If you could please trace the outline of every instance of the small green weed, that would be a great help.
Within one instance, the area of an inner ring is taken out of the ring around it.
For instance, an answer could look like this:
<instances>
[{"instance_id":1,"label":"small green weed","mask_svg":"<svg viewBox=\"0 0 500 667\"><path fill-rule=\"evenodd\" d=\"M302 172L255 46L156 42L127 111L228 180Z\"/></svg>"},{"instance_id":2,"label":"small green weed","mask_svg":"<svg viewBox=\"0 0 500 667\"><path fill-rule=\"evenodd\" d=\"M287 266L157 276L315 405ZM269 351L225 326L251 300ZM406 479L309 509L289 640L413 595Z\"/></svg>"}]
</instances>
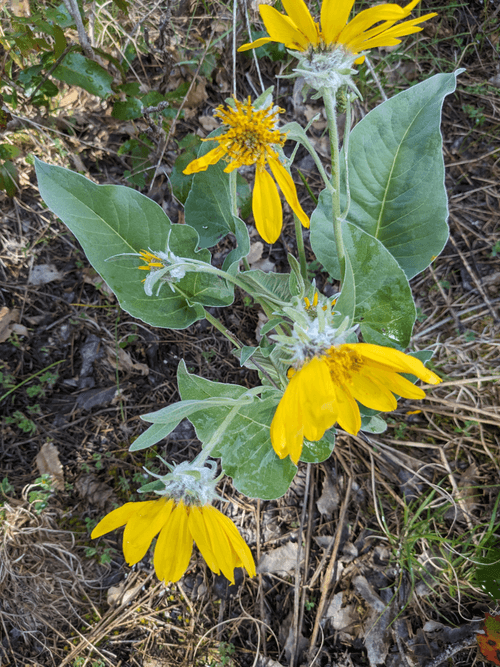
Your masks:
<instances>
[{"instance_id":1,"label":"small green weed","mask_svg":"<svg viewBox=\"0 0 500 667\"><path fill-rule=\"evenodd\" d=\"M46 508L51 497L55 491L51 477L49 474L45 474L35 480L34 484L30 485L28 495L28 499L29 503L34 505L35 512L39 514Z\"/></svg>"},{"instance_id":2,"label":"small green weed","mask_svg":"<svg viewBox=\"0 0 500 667\"><path fill-rule=\"evenodd\" d=\"M7 424L13 424L23 432L28 434L32 434L36 432L37 428L36 424L28 417L22 412L17 410L10 416L5 418L4 421Z\"/></svg>"}]
</instances>

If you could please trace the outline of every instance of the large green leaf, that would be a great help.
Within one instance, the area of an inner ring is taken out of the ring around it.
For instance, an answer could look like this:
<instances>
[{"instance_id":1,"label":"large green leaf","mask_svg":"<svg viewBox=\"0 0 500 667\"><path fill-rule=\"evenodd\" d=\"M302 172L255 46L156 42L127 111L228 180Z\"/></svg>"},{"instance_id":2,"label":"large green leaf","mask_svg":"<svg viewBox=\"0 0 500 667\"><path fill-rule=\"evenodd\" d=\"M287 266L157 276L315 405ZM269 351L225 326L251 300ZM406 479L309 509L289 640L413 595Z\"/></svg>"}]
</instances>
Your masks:
<instances>
[{"instance_id":1,"label":"large green leaf","mask_svg":"<svg viewBox=\"0 0 500 667\"><path fill-rule=\"evenodd\" d=\"M233 214L231 204L230 181L229 174L223 171L227 164L223 159L217 163L210 166L204 171L194 174L191 189L185 204L185 218L187 223L196 229L199 235L199 243L201 248L207 248L215 245L230 232L234 232ZM217 146L217 141L206 141L201 145L198 155L201 157ZM209 138L221 133L219 129L209 135Z\"/></svg>"},{"instance_id":2,"label":"large green leaf","mask_svg":"<svg viewBox=\"0 0 500 667\"><path fill-rule=\"evenodd\" d=\"M406 276L394 258L381 242L354 225L349 223L344 223L342 232L346 256L346 272L341 294L335 308L343 317L348 316L355 324L359 323L364 340L371 343L406 348L410 339L416 313L411 291Z\"/></svg>"},{"instance_id":3,"label":"large green leaf","mask_svg":"<svg viewBox=\"0 0 500 667\"><path fill-rule=\"evenodd\" d=\"M255 399L252 403L242 406L231 422L217 447L212 451L212 455L221 458L221 463L224 473L231 477L236 488L247 496L265 499L273 499L285 494L296 472L296 467L287 456L283 461L275 454L270 441L270 426L280 395L276 392L261 399ZM182 400L200 400L212 397L223 397L237 399L247 391L245 387L214 382L189 374L183 361L178 367L178 385ZM223 406L190 414L189 419L193 423L198 437L204 444L208 442L232 408Z\"/></svg>"},{"instance_id":4,"label":"large green leaf","mask_svg":"<svg viewBox=\"0 0 500 667\"><path fill-rule=\"evenodd\" d=\"M69 52L63 60L52 73L53 77L66 83L71 86L79 86L94 95L105 98L114 93L111 86L113 82L113 76L96 62L78 53Z\"/></svg>"},{"instance_id":5,"label":"large green leaf","mask_svg":"<svg viewBox=\"0 0 500 667\"><path fill-rule=\"evenodd\" d=\"M458 73L439 74L402 92L378 106L356 125L350 135L348 161L351 198L348 220L381 241L399 263L409 279L424 270L443 248L448 238L448 212L440 127L441 113L444 97L455 90ZM341 154L341 182L345 183L344 158ZM345 191L342 198L342 209L346 202Z\"/></svg>"},{"instance_id":6,"label":"large green leaf","mask_svg":"<svg viewBox=\"0 0 500 667\"><path fill-rule=\"evenodd\" d=\"M90 262L114 292L124 310L154 326L173 328L184 328L205 315L201 305L214 306L228 305L232 301L233 291L219 278L202 273L188 273L175 286L183 296L164 285L158 296L146 296L142 282L146 273L137 269L143 263L138 257L121 256L147 249L164 251L168 244L171 251L179 257L195 258L209 263L211 255L207 249L196 253L198 238L196 231L188 225L173 225L160 207L150 199L130 188L112 185L97 185L85 177L65 169L48 165L37 159L36 168L41 196L48 206L69 228L79 240Z\"/></svg>"},{"instance_id":7,"label":"large green leaf","mask_svg":"<svg viewBox=\"0 0 500 667\"><path fill-rule=\"evenodd\" d=\"M313 212L310 219L310 240L312 248L317 258L334 280L341 280L341 269L338 261L336 245L333 226L333 211L331 194L325 188L320 194L317 207Z\"/></svg>"}]
</instances>

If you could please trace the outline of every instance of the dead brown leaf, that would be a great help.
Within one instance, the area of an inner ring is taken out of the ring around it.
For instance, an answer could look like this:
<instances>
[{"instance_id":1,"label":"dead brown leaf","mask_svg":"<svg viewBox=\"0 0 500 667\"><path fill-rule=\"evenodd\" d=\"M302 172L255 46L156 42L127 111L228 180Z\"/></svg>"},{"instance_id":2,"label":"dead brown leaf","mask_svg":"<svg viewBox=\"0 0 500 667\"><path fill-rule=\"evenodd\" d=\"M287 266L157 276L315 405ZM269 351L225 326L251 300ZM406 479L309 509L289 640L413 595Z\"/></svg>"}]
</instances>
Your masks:
<instances>
[{"instance_id":1,"label":"dead brown leaf","mask_svg":"<svg viewBox=\"0 0 500 667\"><path fill-rule=\"evenodd\" d=\"M64 472L59 457L59 453L57 447L52 443L48 442L43 445L36 457L36 464L41 476L42 475L46 474L50 475L54 488L58 490L64 490Z\"/></svg>"}]
</instances>

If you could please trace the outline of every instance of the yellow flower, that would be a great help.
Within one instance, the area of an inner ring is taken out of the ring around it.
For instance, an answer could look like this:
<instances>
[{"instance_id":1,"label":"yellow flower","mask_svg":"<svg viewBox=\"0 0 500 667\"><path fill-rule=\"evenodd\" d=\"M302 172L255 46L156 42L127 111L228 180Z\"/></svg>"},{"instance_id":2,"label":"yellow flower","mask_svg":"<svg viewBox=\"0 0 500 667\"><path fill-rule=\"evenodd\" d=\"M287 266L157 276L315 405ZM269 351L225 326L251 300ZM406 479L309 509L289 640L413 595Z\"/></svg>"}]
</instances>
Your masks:
<instances>
[{"instance_id":1,"label":"yellow flower","mask_svg":"<svg viewBox=\"0 0 500 667\"><path fill-rule=\"evenodd\" d=\"M331 347L322 354L307 361L295 372L292 368L291 378L274 416L271 426L271 439L274 450L281 459L289 455L296 464L301 454L304 436L309 441L317 441L337 422L347 433L356 434L361 427L360 411L356 401L369 408L380 411L391 411L397 407L396 394L405 398L420 399L425 397L424 391L397 373L411 374L429 384L437 384L441 381L439 377L425 367L421 361L394 349L366 343L355 343Z\"/></svg>"},{"instance_id":2,"label":"yellow flower","mask_svg":"<svg viewBox=\"0 0 500 667\"><path fill-rule=\"evenodd\" d=\"M141 250L139 254L140 258L147 264L144 266L139 266L138 269L145 270L150 270L153 268L163 268L164 264L161 259L151 252L145 250Z\"/></svg>"},{"instance_id":3,"label":"yellow flower","mask_svg":"<svg viewBox=\"0 0 500 667\"><path fill-rule=\"evenodd\" d=\"M355 0L324 0L321 9L320 24L314 21L304 1L300 0L281 0L288 15L283 15L267 4L260 4L259 10L269 36L241 46L238 50L243 51L261 46L270 42L278 42L293 50L306 51L310 48L331 50L340 44L351 53L356 54L371 48L396 45L400 43L400 37L423 30L417 25L437 15L433 13L394 25L399 21L409 16L411 12L421 0L413 0L404 7L394 4L380 4L364 10L347 22ZM363 55L354 62L361 63L364 59Z\"/></svg>"},{"instance_id":4,"label":"yellow flower","mask_svg":"<svg viewBox=\"0 0 500 667\"><path fill-rule=\"evenodd\" d=\"M281 162L274 146L283 146L287 136L276 129L277 116L281 109L276 109L271 105L263 109L254 109L249 98L244 104L235 99L236 108L219 106L214 115L219 118L228 129L223 134L205 141L217 141L219 145L203 156L191 162L182 173L189 174L203 171L223 158L229 162L224 171L228 173L242 166L256 165L256 171L252 202L252 208L257 230L266 243L274 243L279 237L282 227L282 208L276 182L284 195L286 200L305 228L309 228L309 219L299 203L295 186L290 175ZM272 175L267 171L266 166L270 168Z\"/></svg>"},{"instance_id":5,"label":"yellow flower","mask_svg":"<svg viewBox=\"0 0 500 667\"><path fill-rule=\"evenodd\" d=\"M194 540L211 570L217 574L221 572L234 584L234 567L244 567L250 576L255 576L255 565L251 552L232 521L211 505L189 505L164 497L157 500L127 503L104 517L92 532L91 537L94 539L125 525L123 540L123 551L126 562L130 565L134 565L144 557L148 550L154 537L159 533L154 553L154 566L158 578L166 582L176 582L182 577L190 562Z\"/></svg>"}]
</instances>

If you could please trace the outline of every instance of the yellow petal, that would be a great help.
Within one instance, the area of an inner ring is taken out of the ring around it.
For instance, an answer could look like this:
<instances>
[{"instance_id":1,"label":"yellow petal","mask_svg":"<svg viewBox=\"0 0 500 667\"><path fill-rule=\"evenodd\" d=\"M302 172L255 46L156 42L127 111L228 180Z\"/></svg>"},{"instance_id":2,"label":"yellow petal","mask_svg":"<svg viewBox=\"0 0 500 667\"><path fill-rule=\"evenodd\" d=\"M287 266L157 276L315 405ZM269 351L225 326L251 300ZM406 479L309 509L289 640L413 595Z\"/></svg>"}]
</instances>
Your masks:
<instances>
[{"instance_id":1,"label":"yellow petal","mask_svg":"<svg viewBox=\"0 0 500 667\"><path fill-rule=\"evenodd\" d=\"M188 527L197 546L208 566L214 573L219 574L220 570L217 558L214 552L212 543L205 522L204 513L200 507L191 507L188 522Z\"/></svg>"},{"instance_id":2,"label":"yellow petal","mask_svg":"<svg viewBox=\"0 0 500 667\"><path fill-rule=\"evenodd\" d=\"M276 42L282 43L288 48L302 51L307 49L309 45L309 41L307 37L293 21L289 17L282 14L269 5L261 4L259 7L260 14L271 39Z\"/></svg>"},{"instance_id":3,"label":"yellow petal","mask_svg":"<svg viewBox=\"0 0 500 667\"><path fill-rule=\"evenodd\" d=\"M372 367L380 368L398 372L407 373L414 375L428 384L438 384L442 381L438 376L424 366L422 362L416 358L399 351L392 348L365 343L358 343L356 344L345 344L347 348L351 349L362 356L365 361Z\"/></svg>"},{"instance_id":4,"label":"yellow petal","mask_svg":"<svg viewBox=\"0 0 500 667\"><path fill-rule=\"evenodd\" d=\"M141 505L127 523L123 536L123 549L125 560L129 565L133 565L142 560L150 546L153 539L160 531L167 521L174 506L174 501L163 498L157 500L144 503L135 503Z\"/></svg>"},{"instance_id":5,"label":"yellow petal","mask_svg":"<svg viewBox=\"0 0 500 667\"><path fill-rule=\"evenodd\" d=\"M327 364L322 359L315 357L299 371L302 389L301 400L303 410L304 436L311 441L316 441L322 438L326 430L334 425L337 419L337 408L335 402L335 393Z\"/></svg>"},{"instance_id":6,"label":"yellow petal","mask_svg":"<svg viewBox=\"0 0 500 667\"><path fill-rule=\"evenodd\" d=\"M270 431L271 442L274 450L280 458L285 458L288 454L294 462L298 462L301 453L303 441L303 418L301 401L300 374L299 370L290 380L281 399L274 416L271 424Z\"/></svg>"},{"instance_id":7,"label":"yellow petal","mask_svg":"<svg viewBox=\"0 0 500 667\"><path fill-rule=\"evenodd\" d=\"M378 379L362 369L360 372L354 373L351 378L351 383L349 387L352 396L363 405L369 408L380 411L391 411L397 409L397 401L391 391L377 381Z\"/></svg>"},{"instance_id":8,"label":"yellow petal","mask_svg":"<svg viewBox=\"0 0 500 667\"><path fill-rule=\"evenodd\" d=\"M319 31L317 25L314 21L304 1L302 0L282 0L283 7L292 21L305 36L309 43L316 46L319 42Z\"/></svg>"},{"instance_id":9,"label":"yellow petal","mask_svg":"<svg viewBox=\"0 0 500 667\"><path fill-rule=\"evenodd\" d=\"M248 546L240 534L234 523L226 516L215 508L211 507L206 507L205 512L208 508L212 513L217 513L219 522L227 536L230 542L232 547L239 558L239 562L238 566L242 565L247 571L250 576L255 576L256 573L255 564L252 554Z\"/></svg>"},{"instance_id":10,"label":"yellow petal","mask_svg":"<svg viewBox=\"0 0 500 667\"><path fill-rule=\"evenodd\" d=\"M95 539L124 525L125 525L138 509L142 506L146 506L155 501L145 501L143 502L131 502L127 503L121 507L114 510L105 516L92 531L91 538Z\"/></svg>"},{"instance_id":11,"label":"yellow petal","mask_svg":"<svg viewBox=\"0 0 500 667\"><path fill-rule=\"evenodd\" d=\"M238 565L238 561L227 536L220 523L220 517L222 514L210 506L205 506L201 508L203 516L212 545L213 552L217 559L217 568L216 572L222 571L225 577L234 584L234 568Z\"/></svg>"},{"instance_id":12,"label":"yellow petal","mask_svg":"<svg viewBox=\"0 0 500 667\"><path fill-rule=\"evenodd\" d=\"M425 398L425 392L421 389L405 378L395 373L391 373L386 371L374 371L371 371L377 373L377 380L392 392L404 398L415 399L421 399Z\"/></svg>"},{"instance_id":13,"label":"yellow petal","mask_svg":"<svg viewBox=\"0 0 500 667\"><path fill-rule=\"evenodd\" d=\"M257 230L262 238L268 243L272 244L277 240L281 232L282 226L282 209L278 191L273 179L269 173L261 166L257 165L255 181L252 200L252 208Z\"/></svg>"},{"instance_id":14,"label":"yellow petal","mask_svg":"<svg viewBox=\"0 0 500 667\"><path fill-rule=\"evenodd\" d=\"M251 49L258 48L263 45L275 41L271 38L267 37L262 37L250 43L245 44L241 46L236 50L239 52L243 52Z\"/></svg>"},{"instance_id":15,"label":"yellow petal","mask_svg":"<svg viewBox=\"0 0 500 667\"><path fill-rule=\"evenodd\" d=\"M218 162L226 153L226 149L222 146L218 146L205 154L205 155L194 160L183 170L183 173L187 175L204 171L210 166Z\"/></svg>"},{"instance_id":16,"label":"yellow petal","mask_svg":"<svg viewBox=\"0 0 500 667\"><path fill-rule=\"evenodd\" d=\"M284 195L286 200L305 228L309 228L310 222L308 217L303 210L298 200L296 189L292 178L286 169L279 160L273 157L269 157L267 161L274 177Z\"/></svg>"},{"instance_id":17,"label":"yellow petal","mask_svg":"<svg viewBox=\"0 0 500 667\"><path fill-rule=\"evenodd\" d=\"M323 0L321 8L321 30L327 44L337 42L337 37L345 26L355 0Z\"/></svg>"},{"instance_id":18,"label":"yellow petal","mask_svg":"<svg viewBox=\"0 0 500 667\"><path fill-rule=\"evenodd\" d=\"M171 513L167 522L161 531L155 547L154 558L154 565L156 573L159 579L166 582L176 582L182 577L189 564L193 546L193 539L188 528L188 511L183 503L179 502Z\"/></svg>"},{"instance_id":19,"label":"yellow petal","mask_svg":"<svg viewBox=\"0 0 500 667\"><path fill-rule=\"evenodd\" d=\"M378 5L362 11L354 17L352 21L342 30L338 36L337 41L340 43L350 47L350 42L367 30L380 21L396 21L405 17L406 15L403 9L397 5L393 4L386 4L384 5Z\"/></svg>"},{"instance_id":20,"label":"yellow petal","mask_svg":"<svg viewBox=\"0 0 500 667\"><path fill-rule=\"evenodd\" d=\"M356 435L361 427L361 418L359 408L357 404L346 387L336 386L334 385L335 390L338 414L338 423L345 431L353 435Z\"/></svg>"}]
</instances>

